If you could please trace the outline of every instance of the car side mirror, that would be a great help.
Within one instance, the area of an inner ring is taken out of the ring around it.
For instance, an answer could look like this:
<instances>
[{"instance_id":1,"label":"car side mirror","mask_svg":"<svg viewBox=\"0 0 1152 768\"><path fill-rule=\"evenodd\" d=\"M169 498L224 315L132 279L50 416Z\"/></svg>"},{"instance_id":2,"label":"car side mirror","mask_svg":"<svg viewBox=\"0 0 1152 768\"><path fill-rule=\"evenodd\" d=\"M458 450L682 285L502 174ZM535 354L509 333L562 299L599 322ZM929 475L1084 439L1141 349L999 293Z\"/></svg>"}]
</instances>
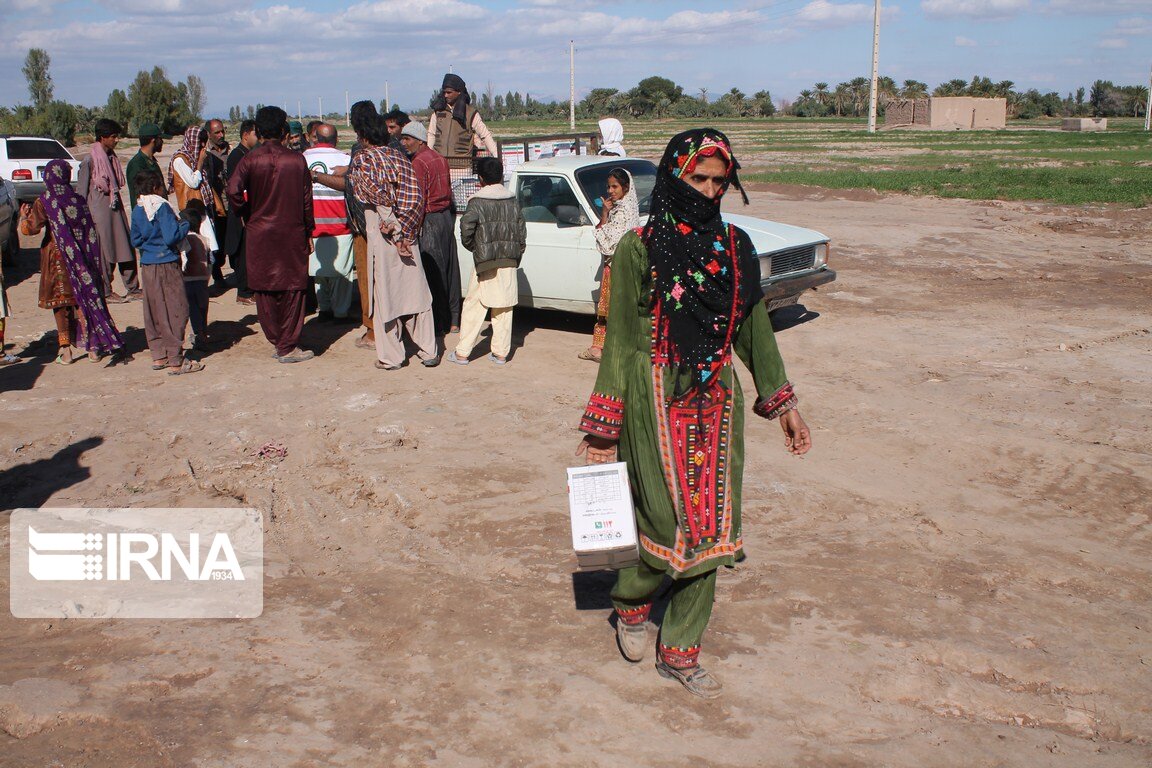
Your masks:
<instances>
[{"instance_id":1,"label":"car side mirror","mask_svg":"<svg viewBox=\"0 0 1152 768\"><path fill-rule=\"evenodd\" d=\"M555 211L558 226L583 226L591 223L578 205L557 205Z\"/></svg>"}]
</instances>

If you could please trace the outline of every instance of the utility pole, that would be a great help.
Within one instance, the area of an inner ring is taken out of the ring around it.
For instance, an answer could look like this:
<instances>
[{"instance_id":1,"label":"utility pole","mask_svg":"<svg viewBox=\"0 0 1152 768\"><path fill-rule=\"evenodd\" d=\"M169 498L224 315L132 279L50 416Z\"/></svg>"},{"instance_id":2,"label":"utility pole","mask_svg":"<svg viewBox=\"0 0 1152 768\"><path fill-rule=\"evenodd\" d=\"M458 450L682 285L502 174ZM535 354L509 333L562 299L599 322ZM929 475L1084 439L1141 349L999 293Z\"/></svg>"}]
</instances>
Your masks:
<instances>
[{"instance_id":1,"label":"utility pole","mask_svg":"<svg viewBox=\"0 0 1152 768\"><path fill-rule=\"evenodd\" d=\"M575 92L574 69L574 41L570 39L570 130L575 132Z\"/></svg>"},{"instance_id":2,"label":"utility pole","mask_svg":"<svg viewBox=\"0 0 1152 768\"><path fill-rule=\"evenodd\" d=\"M1147 133L1152 127L1152 106L1152 71L1150 71L1150 75L1148 97L1146 101L1146 110L1144 126L1144 129Z\"/></svg>"},{"instance_id":3,"label":"utility pole","mask_svg":"<svg viewBox=\"0 0 1152 768\"><path fill-rule=\"evenodd\" d=\"M874 0L874 32L869 109L868 132L872 133L876 132L878 89L878 73L879 39L881 7L881 0Z\"/></svg>"},{"instance_id":4,"label":"utility pole","mask_svg":"<svg viewBox=\"0 0 1152 768\"><path fill-rule=\"evenodd\" d=\"M350 124L350 113L349 98L349 94L348 90L345 91L346 111L346 117L345 124Z\"/></svg>"},{"instance_id":5,"label":"utility pole","mask_svg":"<svg viewBox=\"0 0 1152 768\"><path fill-rule=\"evenodd\" d=\"M298 100L298 112L297 117L298 121L302 121L302 109L301 102L302 101Z\"/></svg>"},{"instance_id":6,"label":"utility pole","mask_svg":"<svg viewBox=\"0 0 1152 768\"><path fill-rule=\"evenodd\" d=\"M391 110L391 105L389 93L389 83L386 79L385 84L385 112L386 112Z\"/></svg>"}]
</instances>

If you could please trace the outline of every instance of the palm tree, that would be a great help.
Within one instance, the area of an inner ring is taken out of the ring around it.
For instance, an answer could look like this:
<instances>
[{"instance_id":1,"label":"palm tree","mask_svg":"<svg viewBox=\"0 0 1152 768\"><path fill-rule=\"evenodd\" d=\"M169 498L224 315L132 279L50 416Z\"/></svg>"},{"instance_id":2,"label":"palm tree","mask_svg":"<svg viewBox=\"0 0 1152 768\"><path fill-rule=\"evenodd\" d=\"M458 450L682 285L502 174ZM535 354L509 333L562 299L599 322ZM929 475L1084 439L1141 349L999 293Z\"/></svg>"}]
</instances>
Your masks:
<instances>
[{"instance_id":1,"label":"palm tree","mask_svg":"<svg viewBox=\"0 0 1152 768\"><path fill-rule=\"evenodd\" d=\"M946 97L967 95L968 91L968 85L967 81L960 79L955 79L942 83L934 89L933 95Z\"/></svg>"},{"instance_id":2,"label":"palm tree","mask_svg":"<svg viewBox=\"0 0 1152 768\"><path fill-rule=\"evenodd\" d=\"M850 95L848 83L839 83L832 93L832 101L836 116L842 116L844 108L850 101Z\"/></svg>"},{"instance_id":3,"label":"palm tree","mask_svg":"<svg viewBox=\"0 0 1152 768\"><path fill-rule=\"evenodd\" d=\"M829 84L825 82L817 82L815 85L815 98L822 107L827 101L829 93L828 90Z\"/></svg>"},{"instance_id":4,"label":"palm tree","mask_svg":"<svg viewBox=\"0 0 1152 768\"><path fill-rule=\"evenodd\" d=\"M885 76L879 76L877 82L877 96L879 104L885 104L897 97L899 90L895 82L891 77Z\"/></svg>"},{"instance_id":5,"label":"palm tree","mask_svg":"<svg viewBox=\"0 0 1152 768\"><path fill-rule=\"evenodd\" d=\"M903 82L903 87L900 92L902 97L906 99L921 99L927 97L927 84L913 79L908 79Z\"/></svg>"},{"instance_id":6,"label":"palm tree","mask_svg":"<svg viewBox=\"0 0 1152 768\"><path fill-rule=\"evenodd\" d=\"M861 116L864 106L869 98L870 88L870 79L863 77L858 77L851 80L848 84L850 91L853 110L853 115L857 117Z\"/></svg>"}]
</instances>

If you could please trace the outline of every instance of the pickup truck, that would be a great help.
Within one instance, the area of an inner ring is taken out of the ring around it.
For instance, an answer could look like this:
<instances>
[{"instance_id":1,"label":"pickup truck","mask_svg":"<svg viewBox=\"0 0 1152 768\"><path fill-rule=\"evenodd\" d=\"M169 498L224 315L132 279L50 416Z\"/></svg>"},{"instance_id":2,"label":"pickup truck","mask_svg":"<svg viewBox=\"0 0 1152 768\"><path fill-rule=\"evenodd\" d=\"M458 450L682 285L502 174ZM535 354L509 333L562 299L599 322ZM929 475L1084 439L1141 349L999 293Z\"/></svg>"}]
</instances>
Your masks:
<instances>
[{"instance_id":1,"label":"pickup truck","mask_svg":"<svg viewBox=\"0 0 1152 768\"><path fill-rule=\"evenodd\" d=\"M642 222L646 219L656 175L656 165L645 159L589 155L570 155L533 160L514 166L506 183L520 204L527 226L527 247L518 273L519 305L594 315L598 296L601 259L595 244L593 223L600 220L595 201L604 194L608 172L617 166L628 170L634 179ZM828 266L829 238L817 231L742 215L725 213L724 220L745 230L751 238L761 266L761 281L769 311L795 303L803 292L835 280L837 274ZM471 252L459 245L459 229L457 225L457 240L463 283L467 286L474 268Z\"/></svg>"}]
</instances>

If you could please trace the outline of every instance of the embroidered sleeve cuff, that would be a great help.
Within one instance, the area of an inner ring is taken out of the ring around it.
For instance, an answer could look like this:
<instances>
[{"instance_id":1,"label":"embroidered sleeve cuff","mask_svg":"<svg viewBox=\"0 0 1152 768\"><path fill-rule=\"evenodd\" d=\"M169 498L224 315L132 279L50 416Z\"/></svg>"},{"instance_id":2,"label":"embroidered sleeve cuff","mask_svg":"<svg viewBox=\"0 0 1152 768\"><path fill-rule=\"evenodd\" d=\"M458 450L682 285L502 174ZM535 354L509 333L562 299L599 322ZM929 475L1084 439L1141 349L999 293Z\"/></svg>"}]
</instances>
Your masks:
<instances>
[{"instance_id":1,"label":"embroidered sleeve cuff","mask_svg":"<svg viewBox=\"0 0 1152 768\"><path fill-rule=\"evenodd\" d=\"M786 383L769 398L758 398L753 408L754 412L759 416L770 419L775 419L784 413L797 407L798 401L791 384Z\"/></svg>"},{"instance_id":2,"label":"embroidered sleeve cuff","mask_svg":"<svg viewBox=\"0 0 1152 768\"><path fill-rule=\"evenodd\" d=\"M624 403L622 399L599 393L593 393L580 423L580 430L587 433L603 437L612 440L619 440L622 431L624 412Z\"/></svg>"}]
</instances>

